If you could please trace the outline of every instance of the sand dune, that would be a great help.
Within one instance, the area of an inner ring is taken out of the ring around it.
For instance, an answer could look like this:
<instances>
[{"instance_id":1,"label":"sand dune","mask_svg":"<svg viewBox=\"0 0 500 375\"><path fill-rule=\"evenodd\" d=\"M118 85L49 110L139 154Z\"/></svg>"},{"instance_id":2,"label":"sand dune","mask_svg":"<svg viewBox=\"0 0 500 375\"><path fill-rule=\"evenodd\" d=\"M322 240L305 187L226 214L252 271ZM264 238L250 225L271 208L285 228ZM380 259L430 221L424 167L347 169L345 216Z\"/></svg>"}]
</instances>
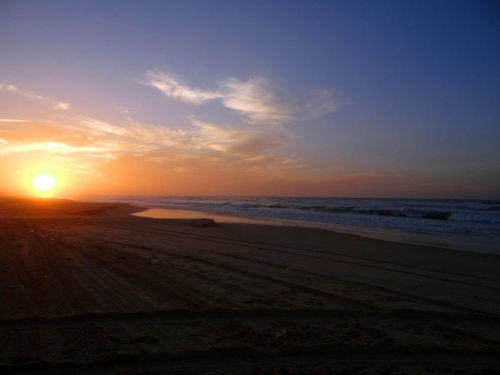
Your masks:
<instances>
[{"instance_id":1,"label":"sand dune","mask_svg":"<svg viewBox=\"0 0 500 375\"><path fill-rule=\"evenodd\" d=\"M38 208L33 201L2 200L0 210L0 364L1 373L26 374L423 374L496 374L500 360L500 257L387 242L313 229L237 224L212 225L208 220L159 220L126 216L137 209L128 206L55 201Z\"/></svg>"}]
</instances>

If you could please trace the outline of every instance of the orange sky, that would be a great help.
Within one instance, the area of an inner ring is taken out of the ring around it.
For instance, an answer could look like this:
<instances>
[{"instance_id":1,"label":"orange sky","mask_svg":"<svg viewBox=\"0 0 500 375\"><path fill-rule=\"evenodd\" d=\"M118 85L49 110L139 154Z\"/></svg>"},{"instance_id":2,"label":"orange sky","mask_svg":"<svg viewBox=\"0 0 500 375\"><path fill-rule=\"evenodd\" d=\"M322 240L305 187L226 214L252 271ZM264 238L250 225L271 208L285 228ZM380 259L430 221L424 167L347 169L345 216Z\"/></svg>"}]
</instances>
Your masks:
<instances>
[{"instance_id":1,"label":"orange sky","mask_svg":"<svg viewBox=\"0 0 500 375\"><path fill-rule=\"evenodd\" d=\"M1 192L17 195L41 195L33 187L31 181L38 173L49 173L57 179L57 187L42 195L76 198L92 195L230 195L376 197L458 197L481 192L489 187L477 181L473 175L469 180L461 178L456 180L449 173L440 177L430 172L410 176L403 173L387 173L357 170L355 164L350 171L349 165L335 166L335 160L315 162L286 150L286 145L300 142L291 131L279 124L265 125L243 125L237 130L221 125L201 121L194 117L189 117L190 127L183 130L136 121L131 115L115 109L119 124L99 120L78 114L70 105L30 92L24 92L14 86L4 86L0 94L21 108L29 107L31 112L24 116L20 111L15 118L0 118L1 133L0 172L4 177Z\"/></svg>"}]
</instances>

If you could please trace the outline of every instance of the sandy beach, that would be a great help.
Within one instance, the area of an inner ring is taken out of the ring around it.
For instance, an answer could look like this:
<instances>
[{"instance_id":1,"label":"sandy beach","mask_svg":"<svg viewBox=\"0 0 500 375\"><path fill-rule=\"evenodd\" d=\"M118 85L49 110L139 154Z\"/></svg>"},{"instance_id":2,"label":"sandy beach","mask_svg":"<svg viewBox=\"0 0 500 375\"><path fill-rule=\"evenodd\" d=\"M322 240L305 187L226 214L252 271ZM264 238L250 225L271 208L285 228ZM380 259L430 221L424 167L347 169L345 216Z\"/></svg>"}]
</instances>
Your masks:
<instances>
[{"instance_id":1,"label":"sandy beach","mask_svg":"<svg viewBox=\"0 0 500 375\"><path fill-rule=\"evenodd\" d=\"M153 219L129 215L142 209L125 204L85 203L66 200L1 198L0 206L0 372L7 374L353 374L500 374L500 256L389 242L309 228L215 222L209 218L175 219Z\"/></svg>"}]
</instances>

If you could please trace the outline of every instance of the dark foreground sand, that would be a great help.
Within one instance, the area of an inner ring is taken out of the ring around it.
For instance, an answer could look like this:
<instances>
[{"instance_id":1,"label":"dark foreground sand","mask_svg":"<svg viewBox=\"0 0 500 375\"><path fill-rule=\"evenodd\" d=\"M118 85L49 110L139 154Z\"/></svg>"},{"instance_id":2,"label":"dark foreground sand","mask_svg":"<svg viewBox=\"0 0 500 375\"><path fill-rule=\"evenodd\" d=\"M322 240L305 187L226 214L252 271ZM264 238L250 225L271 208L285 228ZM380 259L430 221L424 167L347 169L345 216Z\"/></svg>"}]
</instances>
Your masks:
<instances>
[{"instance_id":1,"label":"dark foreground sand","mask_svg":"<svg viewBox=\"0 0 500 375\"><path fill-rule=\"evenodd\" d=\"M312 229L236 224L210 225L210 220L159 220L127 216L136 209L127 205L89 204L67 201L0 199L0 374L475 374L500 374L500 257L496 256L393 243Z\"/></svg>"}]
</instances>

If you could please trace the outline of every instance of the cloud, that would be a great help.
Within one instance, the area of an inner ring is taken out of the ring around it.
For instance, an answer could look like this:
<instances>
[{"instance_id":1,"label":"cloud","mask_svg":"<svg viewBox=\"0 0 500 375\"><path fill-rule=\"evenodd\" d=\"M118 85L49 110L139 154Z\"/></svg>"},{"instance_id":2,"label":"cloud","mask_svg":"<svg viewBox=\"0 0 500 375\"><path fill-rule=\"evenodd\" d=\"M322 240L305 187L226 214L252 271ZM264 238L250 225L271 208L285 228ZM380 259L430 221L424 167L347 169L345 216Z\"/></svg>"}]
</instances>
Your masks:
<instances>
[{"instance_id":1,"label":"cloud","mask_svg":"<svg viewBox=\"0 0 500 375\"><path fill-rule=\"evenodd\" d=\"M220 82L216 91L193 89L162 73L152 73L148 76L152 85L166 96L198 105L208 100L217 100L224 108L244 114L246 120L226 125L218 123L202 121L194 117L188 117L188 123L178 124L183 129L175 129L134 120L129 111L121 107L109 107L127 115L118 121L104 121L91 117L68 113L63 117L56 117L49 121L29 121L13 116L0 119L0 156L25 154L35 158L43 158L68 165L68 169L84 173L94 173L109 164L124 166L125 160L133 160L148 168L160 168L178 172L194 171L201 174L214 173L233 173L250 172L273 173L281 168L290 168L298 163L274 154L277 148L287 143L294 138L293 134L280 126L253 126L257 121L262 124L277 124L289 119L294 115L291 105L284 104L274 92L271 82L259 77L245 81L230 79ZM8 91L27 98L50 104L53 112L67 111L70 107L69 103L53 100L31 92L23 91L12 85L1 85L2 92Z\"/></svg>"},{"instance_id":2,"label":"cloud","mask_svg":"<svg viewBox=\"0 0 500 375\"><path fill-rule=\"evenodd\" d=\"M7 85L6 87L7 91L14 93L27 98L31 100L45 101L49 101L50 99L44 97L39 95L32 92L20 90L19 88L13 85Z\"/></svg>"},{"instance_id":3,"label":"cloud","mask_svg":"<svg viewBox=\"0 0 500 375\"><path fill-rule=\"evenodd\" d=\"M115 110L124 114L128 116L130 116L132 114L131 110L128 109L124 107L120 106L115 106L114 108Z\"/></svg>"},{"instance_id":4,"label":"cloud","mask_svg":"<svg viewBox=\"0 0 500 375\"><path fill-rule=\"evenodd\" d=\"M170 149L182 149L186 148L186 135L181 132L172 130L168 128L144 123L129 119L125 122L125 126L119 126L111 124L92 118L81 116L77 127L72 127L72 129L77 129L84 130L90 135L93 140L104 139L109 141L116 145L115 149L120 150L125 153L138 152L151 152L155 150L167 147Z\"/></svg>"},{"instance_id":5,"label":"cloud","mask_svg":"<svg viewBox=\"0 0 500 375\"><path fill-rule=\"evenodd\" d=\"M192 117L190 122L198 129L193 134L191 141L196 148L207 148L224 152L231 157L239 156L240 157L246 157L257 154L264 151L275 148L290 141L293 137L289 132L281 128L239 129L234 129L200 121Z\"/></svg>"},{"instance_id":6,"label":"cloud","mask_svg":"<svg viewBox=\"0 0 500 375\"><path fill-rule=\"evenodd\" d=\"M229 79L223 82L223 87L227 88L227 92L222 101L225 107L239 111L248 116L251 122L255 123L272 124L279 124L293 120L293 107L289 105L280 104L272 90L270 81L261 77L256 77L246 81L242 81L234 78Z\"/></svg>"},{"instance_id":7,"label":"cloud","mask_svg":"<svg viewBox=\"0 0 500 375\"><path fill-rule=\"evenodd\" d=\"M0 85L0 91L4 91L4 88L8 92L21 96L30 100L43 102L51 106L52 106L54 112L65 111L70 108L70 104L65 102L60 101L47 97L40 95L30 91L21 90L17 86L9 84L11 85Z\"/></svg>"},{"instance_id":8,"label":"cloud","mask_svg":"<svg viewBox=\"0 0 500 375\"><path fill-rule=\"evenodd\" d=\"M54 106L53 111L56 112L60 112L69 110L70 106L70 104L69 103L65 103L61 102Z\"/></svg>"},{"instance_id":9,"label":"cloud","mask_svg":"<svg viewBox=\"0 0 500 375\"><path fill-rule=\"evenodd\" d=\"M242 138L237 144L231 146L228 150L231 152L239 154L248 154L253 155L262 151L274 148L279 146L285 143L285 140L274 137L254 135L250 135L250 136Z\"/></svg>"},{"instance_id":10,"label":"cloud","mask_svg":"<svg viewBox=\"0 0 500 375\"><path fill-rule=\"evenodd\" d=\"M27 120L17 119L0 119L0 122L5 123L23 123L28 122Z\"/></svg>"},{"instance_id":11,"label":"cloud","mask_svg":"<svg viewBox=\"0 0 500 375\"><path fill-rule=\"evenodd\" d=\"M80 119L79 124L86 128L92 136L106 134L111 134L121 136L126 136L130 133L126 128L117 126L95 119L88 117L82 116L78 119Z\"/></svg>"},{"instance_id":12,"label":"cloud","mask_svg":"<svg viewBox=\"0 0 500 375\"><path fill-rule=\"evenodd\" d=\"M96 175L101 171L105 171L109 163L122 168L127 168L128 161L133 161L139 170L146 168L152 171L166 171L170 174L175 173L193 173L204 176L230 173L234 175L244 173L269 174L277 177L288 168L296 168L300 163L275 154L277 147L287 143L293 136L281 127L255 127L237 128L199 121L194 118L190 119L191 126L181 132L163 127L129 120L118 125L88 117L75 117L70 125L66 117L64 123L23 123L19 126L6 128L5 132L0 133L0 156L6 157L23 154L36 158L42 158L67 165L69 171L86 175Z\"/></svg>"},{"instance_id":13,"label":"cloud","mask_svg":"<svg viewBox=\"0 0 500 375\"><path fill-rule=\"evenodd\" d=\"M196 129L186 134L189 136L191 145L198 149L209 149L221 151L224 151L242 135L235 130L220 126L211 123L203 122L191 117L190 120L192 125L196 127Z\"/></svg>"},{"instance_id":14,"label":"cloud","mask_svg":"<svg viewBox=\"0 0 500 375\"><path fill-rule=\"evenodd\" d=\"M235 78L228 78L220 81L217 90L203 90L192 88L179 82L173 76L160 72L146 72L147 81L143 84L156 88L167 97L195 104L201 104L210 100L219 100L223 107L236 111L244 115L248 123L268 125L278 125L290 122L302 116L308 119L316 119L328 113L335 112L339 105L333 98L333 91L320 91L314 98L307 102L291 101L277 94L276 89L270 80L263 77L254 77L247 80L242 80Z\"/></svg>"},{"instance_id":15,"label":"cloud","mask_svg":"<svg viewBox=\"0 0 500 375\"><path fill-rule=\"evenodd\" d=\"M154 72L150 71L146 73L148 80L147 85L154 87L161 91L165 96L177 99L181 101L190 102L190 103L199 104L205 101L223 97L224 95L215 91L205 91L197 89L193 89L185 85L181 84L173 77L161 72Z\"/></svg>"},{"instance_id":16,"label":"cloud","mask_svg":"<svg viewBox=\"0 0 500 375\"><path fill-rule=\"evenodd\" d=\"M31 142L27 143L23 142L5 142L3 146L0 147L0 154L5 155L7 154L18 153L37 151L55 152L56 153L66 147L66 145L61 143L49 142Z\"/></svg>"},{"instance_id":17,"label":"cloud","mask_svg":"<svg viewBox=\"0 0 500 375\"><path fill-rule=\"evenodd\" d=\"M307 117L313 119L317 119L327 114L335 112L339 106L339 102L333 98L333 92L324 90L319 92L315 97L306 104L306 109Z\"/></svg>"},{"instance_id":18,"label":"cloud","mask_svg":"<svg viewBox=\"0 0 500 375\"><path fill-rule=\"evenodd\" d=\"M90 139L85 133L84 129L76 127L74 128L69 127L65 124L29 122L22 122L15 127L11 127L3 129L2 134L3 141L0 145L0 155L7 156L11 154L28 153L35 154L41 156L53 157L57 155L76 154L82 156L88 153L98 154L116 150L113 144L100 139L94 140Z\"/></svg>"}]
</instances>

